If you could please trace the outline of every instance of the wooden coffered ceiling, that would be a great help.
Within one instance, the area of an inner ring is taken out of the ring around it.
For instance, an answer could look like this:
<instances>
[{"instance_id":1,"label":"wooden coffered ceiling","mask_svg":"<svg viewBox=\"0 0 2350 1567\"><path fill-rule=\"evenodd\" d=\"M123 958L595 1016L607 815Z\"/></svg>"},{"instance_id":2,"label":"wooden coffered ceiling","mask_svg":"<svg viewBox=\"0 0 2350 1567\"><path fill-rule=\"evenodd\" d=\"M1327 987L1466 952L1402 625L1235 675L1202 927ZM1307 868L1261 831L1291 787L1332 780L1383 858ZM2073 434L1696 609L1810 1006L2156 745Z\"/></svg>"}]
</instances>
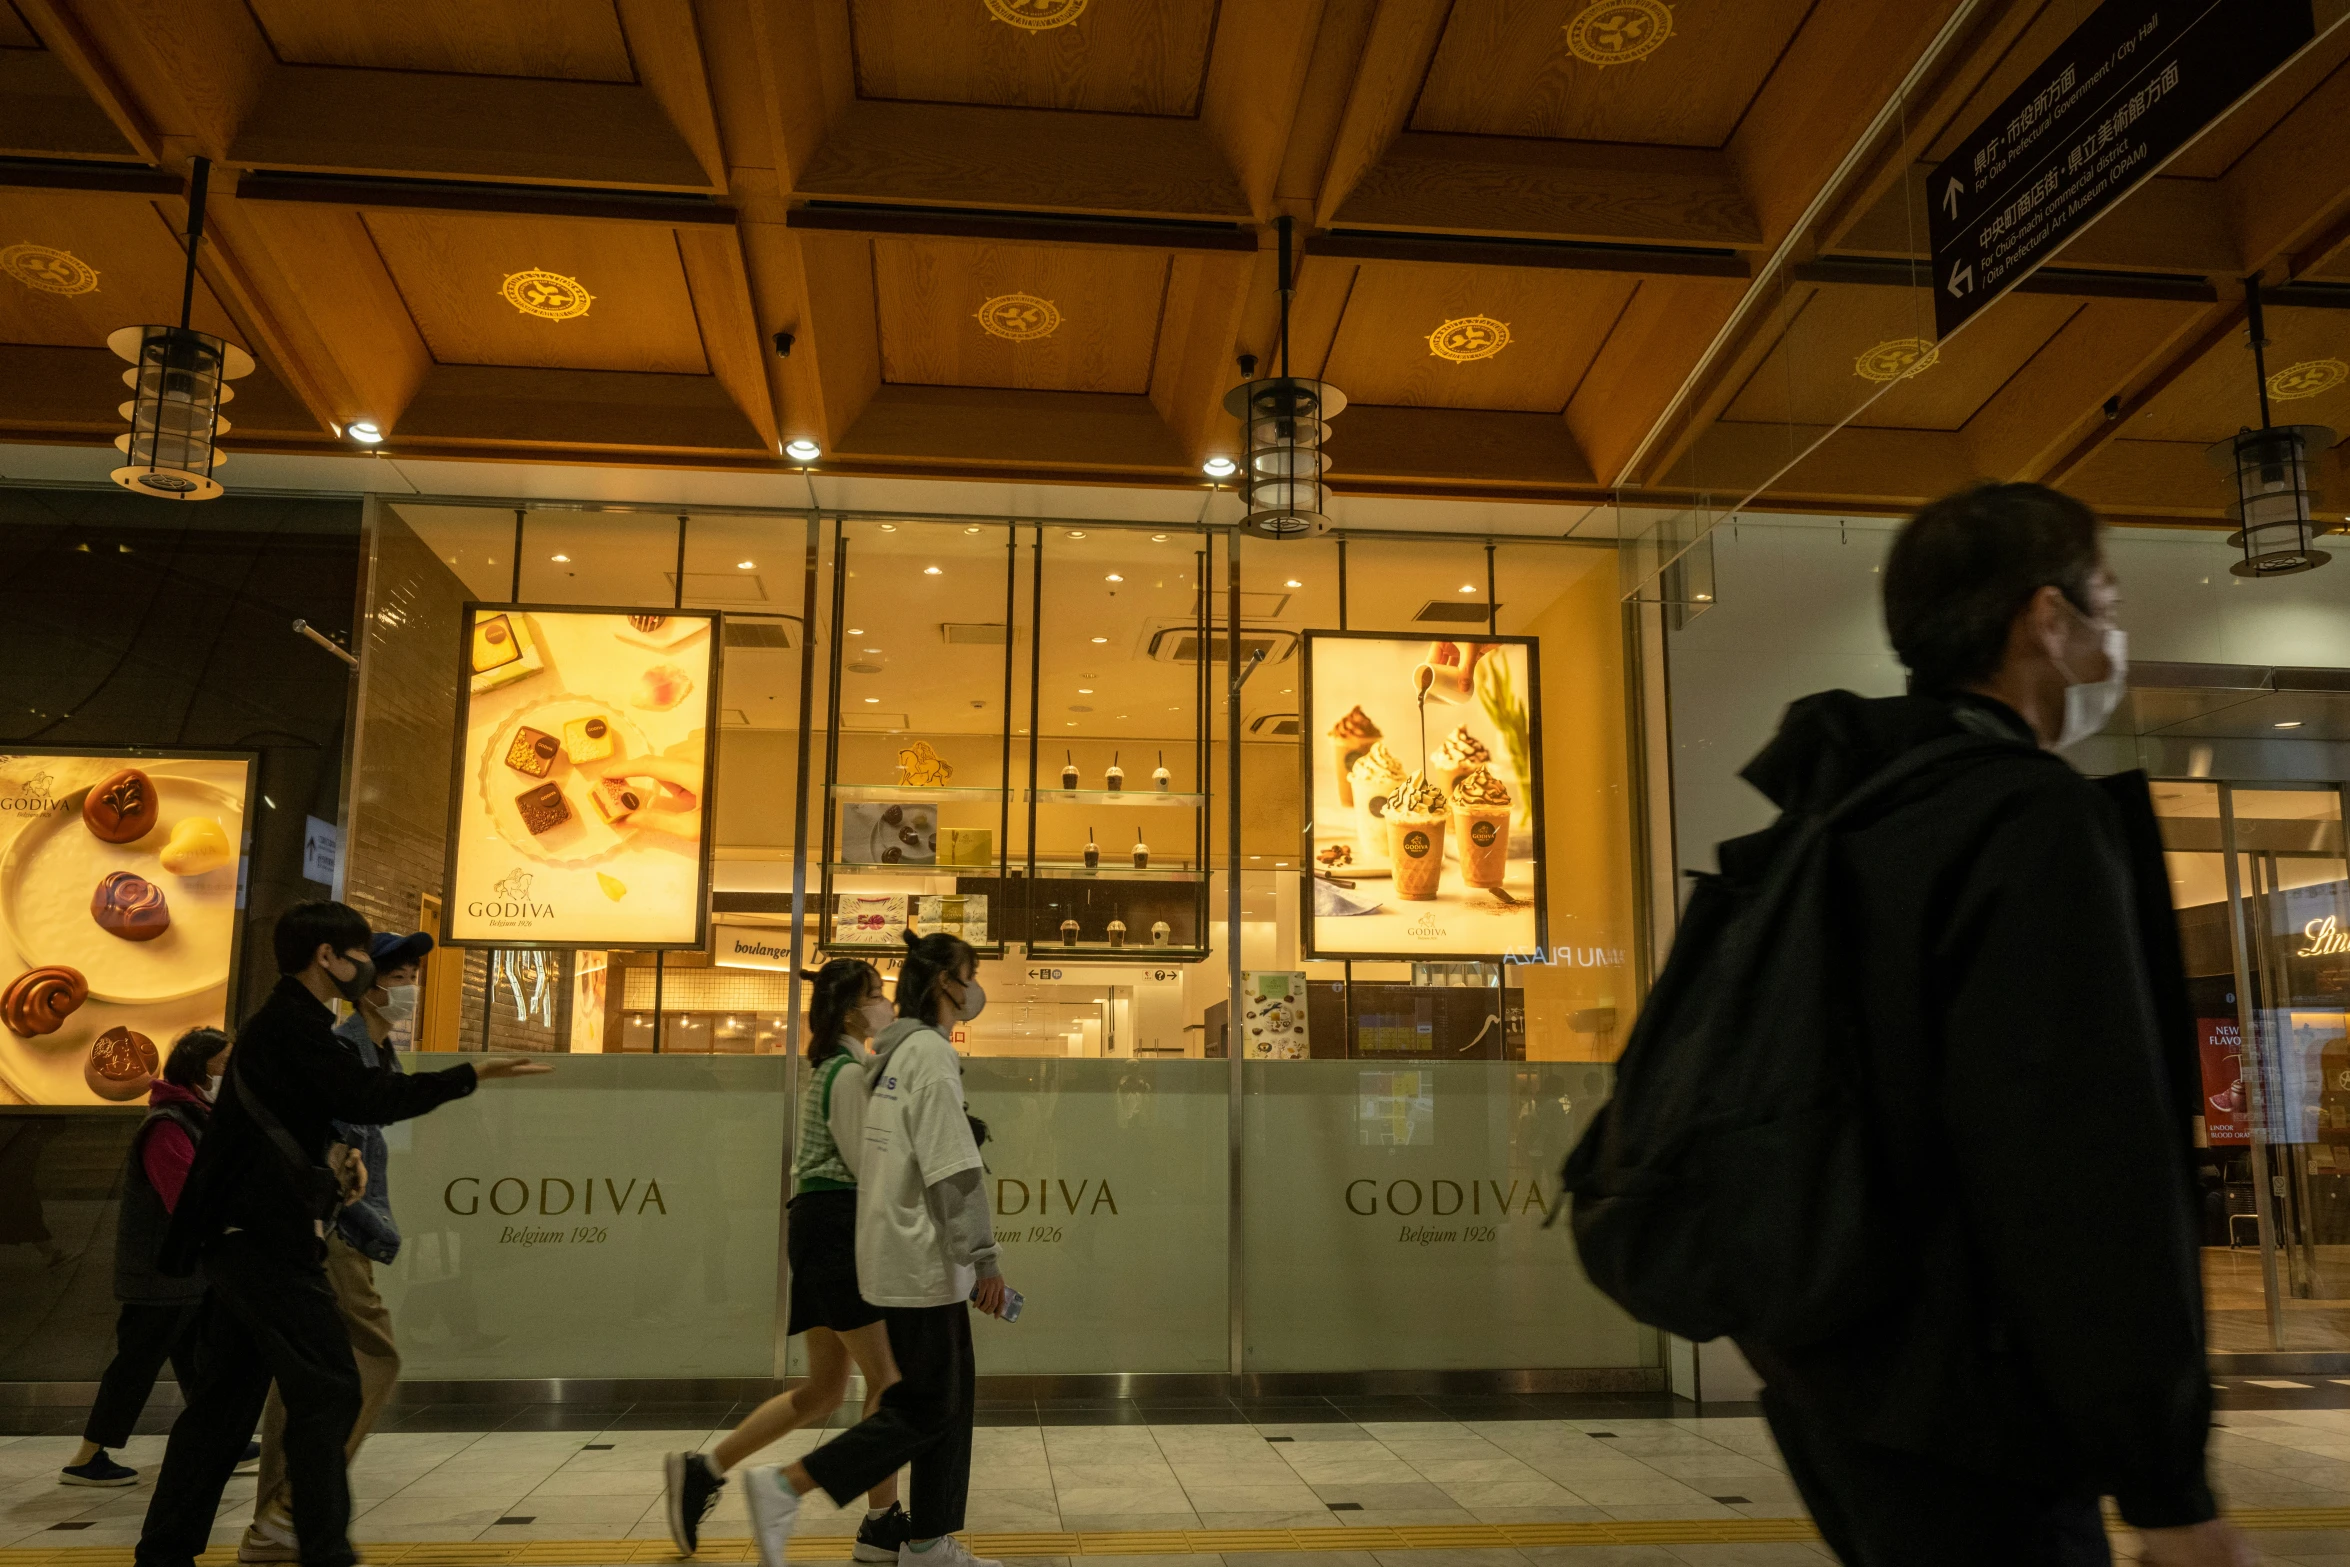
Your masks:
<instances>
[{"instance_id":1,"label":"wooden coffered ceiling","mask_svg":"<svg viewBox=\"0 0 2350 1567\"><path fill-rule=\"evenodd\" d=\"M1299 247L1288 362L1349 394L1329 445L1341 489L1592 501L1615 491L1853 509L1902 506L1979 474L2056 479L2121 515L2211 519L2222 501L2201 449L2252 418L2241 279L2267 277L2272 370L2290 374L2288 416L2350 426L2350 29L2338 29L1924 366L1923 173L2092 7L2091 0L673 0L415 0L395 8L295 0L0 0L0 439L102 443L120 428L112 328L176 318L188 173L199 155L214 163L196 321L250 348L262 368L237 388L229 450L347 451L346 426L372 420L394 454L779 468L781 442L814 439L834 471L1188 484L1238 437L1221 404L1242 355L1281 356L1273 224L1291 218ZM2350 0L2319 0L2330 29Z\"/></svg>"}]
</instances>

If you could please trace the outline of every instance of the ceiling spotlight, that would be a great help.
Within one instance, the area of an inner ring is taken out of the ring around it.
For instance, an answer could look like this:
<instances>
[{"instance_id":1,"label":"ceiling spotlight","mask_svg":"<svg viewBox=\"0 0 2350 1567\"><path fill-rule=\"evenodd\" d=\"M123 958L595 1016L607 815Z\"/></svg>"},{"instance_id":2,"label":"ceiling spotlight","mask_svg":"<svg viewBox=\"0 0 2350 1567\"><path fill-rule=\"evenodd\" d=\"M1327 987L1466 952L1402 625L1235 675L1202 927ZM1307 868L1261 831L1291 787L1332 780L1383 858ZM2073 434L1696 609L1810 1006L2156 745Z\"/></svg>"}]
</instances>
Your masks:
<instances>
[{"instance_id":1,"label":"ceiling spotlight","mask_svg":"<svg viewBox=\"0 0 2350 1567\"><path fill-rule=\"evenodd\" d=\"M1078 688L1078 694L1093 694L1094 688Z\"/></svg>"},{"instance_id":2,"label":"ceiling spotlight","mask_svg":"<svg viewBox=\"0 0 2350 1567\"><path fill-rule=\"evenodd\" d=\"M1218 479L1230 477L1237 471L1237 465L1228 457L1219 455L1210 458L1203 465L1203 471L1210 476Z\"/></svg>"},{"instance_id":3,"label":"ceiling spotlight","mask_svg":"<svg viewBox=\"0 0 2350 1567\"><path fill-rule=\"evenodd\" d=\"M384 439L379 425L372 421L360 420L349 423L345 428L345 433L352 439L363 444L378 444Z\"/></svg>"},{"instance_id":4,"label":"ceiling spotlight","mask_svg":"<svg viewBox=\"0 0 2350 1567\"><path fill-rule=\"evenodd\" d=\"M570 557L566 554L558 553L550 557L552 562L567 564L570 562Z\"/></svg>"},{"instance_id":5,"label":"ceiling spotlight","mask_svg":"<svg viewBox=\"0 0 2350 1567\"><path fill-rule=\"evenodd\" d=\"M863 699L867 704L878 704L880 699L876 697L867 697Z\"/></svg>"},{"instance_id":6,"label":"ceiling spotlight","mask_svg":"<svg viewBox=\"0 0 2350 1567\"><path fill-rule=\"evenodd\" d=\"M1114 572L1106 575L1104 580L1109 582L1116 583L1122 582L1125 580L1121 574Z\"/></svg>"},{"instance_id":7,"label":"ceiling spotlight","mask_svg":"<svg viewBox=\"0 0 2350 1567\"><path fill-rule=\"evenodd\" d=\"M746 559L737 562L737 569L744 570L754 569L755 565L754 561Z\"/></svg>"},{"instance_id":8,"label":"ceiling spotlight","mask_svg":"<svg viewBox=\"0 0 2350 1567\"><path fill-rule=\"evenodd\" d=\"M1165 534L1155 534L1151 536L1151 542L1166 542L1169 536Z\"/></svg>"},{"instance_id":9,"label":"ceiling spotlight","mask_svg":"<svg viewBox=\"0 0 2350 1567\"><path fill-rule=\"evenodd\" d=\"M972 525L966 527L965 531L967 535L976 535L982 531L978 525Z\"/></svg>"},{"instance_id":10,"label":"ceiling spotlight","mask_svg":"<svg viewBox=\"0 0 2350 1567\"><path fill-rule=\"evenodd\" d=\"M924 574L934 576L943 574L940 568L934 565L924 568Z\"/></svg>"},{"instance_id":11,"label":"ceiling spotlight","mask_svg":"<svg viewBox=\"0 0 2350 1567\"><path fill-rule=\"evenodd\" d=\"M2279 729L2293 729L2302 727L2303 721L2297 720L2281 721L2274 723L2272 727Z\"/></svg>"},{"instance_id":12,"label":"ceiling spotlight","mask_svg":"<svg viewBox=\"0 0 2350 1567\"><path fill-rule=\"evenodd\" d=\"M880 525L880 531L896 531L896 524L884 523Z\"/></svg>"},{"instance_id":13,"label":"ceiling spotlight","mask_svg":"<svg viewBox=\"0 0 2350 1567\"><path fill-rule=\"evenodd\" d=\"M849 628L847 634L851 636L863 636L862 628Z\"/></svg>"},{"instance_id":14,"label":"ceiling spotlight","mask_svg":"<svg viewBox=\"0 0 2350 1567\"><path fill-rule=\"evenodd\" d=\"M1097 636L1090 639L1093 644L1106 644L1109 639L1101 636Z\"/></svg>"},{"instance_id":15,"label":"ceiling spotlight","mask_svg":"<svg viewBox=\"0 0 2350 1567\"><path fill-rule=\"evenodd\" d=\"M1068 538L1081 540L1087 536L1083 530L1072 529L1067 531Z\"/></svg>"},{"instance_id":16,"label":"ceiling spotlight","mask_svg":"<svg viewBox=\"0 0 2350 1567\"><path fill-rule=\"evenodd\" d=\"M821 456L821 448L815 441L800 437L788 443L784 449L786 455L800 462L812 462Z\"/></svg>"},{"instance_id":17,"label":"ceiling spotlight","mask_svg":"<svg viewBox=\"0 0 2350 1567\"><path fill-rule=\"evenodd\" d=\"M1473 585L1468 584L1464 584L1457 590L1464 594L1471 594L1475 592Z\"/></svg>"},{"instance_id":18,"label":"ceiling spotlight","mask_svg":"<svg viewBox=\"0 0 2350 1567\"><path fill-rule=\"evenodd\" d=\"M1297 579L1287 579L1284 586L1291 589L1297 589L1302 587L1302 582Z\"/></svg>"}]
</instances>

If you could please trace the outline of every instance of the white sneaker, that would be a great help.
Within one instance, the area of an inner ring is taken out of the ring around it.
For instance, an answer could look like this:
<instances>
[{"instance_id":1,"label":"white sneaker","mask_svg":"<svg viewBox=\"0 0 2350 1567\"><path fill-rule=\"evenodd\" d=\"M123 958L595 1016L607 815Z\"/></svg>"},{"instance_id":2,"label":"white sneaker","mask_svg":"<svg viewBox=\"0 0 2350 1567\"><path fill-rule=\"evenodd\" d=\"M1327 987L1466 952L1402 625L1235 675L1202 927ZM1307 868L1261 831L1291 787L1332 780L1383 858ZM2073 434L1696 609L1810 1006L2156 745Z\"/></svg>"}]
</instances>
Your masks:
<instances>
[{"instance_id":1,"label":"white sneaker","mask_svg":"<svg viewBox=\"0 0 2350 1567\"><path fill-rule=\"evenodd\" d=\"M1000 1560L977 1557L958 1536L947 1535L926 1551L917 1551L911 1541L900 1548L898 1559L899 1567L1004 1567Z\"/></svg>"},{"instance_id":2,"label":"white sneaker","mask_svg":"<svg viewBox=\"0 0 2350 1567\"><path fill-rule=\"evenodd\" d=\"M800 1501L779 1465L760 1465L741 1472L741 1481L752 1525L753 1535L762 1567L785 1567L785 1554Z\"/></svg>"}]
</instances>

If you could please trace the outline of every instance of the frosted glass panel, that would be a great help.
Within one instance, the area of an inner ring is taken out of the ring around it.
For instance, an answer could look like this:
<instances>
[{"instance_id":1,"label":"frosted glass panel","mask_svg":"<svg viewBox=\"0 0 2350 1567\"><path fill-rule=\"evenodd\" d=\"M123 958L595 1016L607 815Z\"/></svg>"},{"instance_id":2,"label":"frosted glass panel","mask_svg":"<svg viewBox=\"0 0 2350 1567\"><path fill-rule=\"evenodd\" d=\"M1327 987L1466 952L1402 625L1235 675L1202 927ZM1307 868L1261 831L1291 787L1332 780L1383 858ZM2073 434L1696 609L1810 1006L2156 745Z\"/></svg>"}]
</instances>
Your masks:
<instances>
[{"instance_id":1,"label":"frosted glass panel","mask_svg":"<svg viewBox=\"0 0 2350 1567\"><path fill-rule=\"evenodd\" d=\"M1564 1156L1610 1089L1613 1068L1597 1063L1277 1061L1245 1065L1247 1370L1278 1371L1646 1366L1656 1364L1655 1337L1608 1302L1584 1279L1563 1214L1551 1229L1541 1227L1560 1199L1557 1173Z\"/></svg>"},{"instance_id":2,"label":"frosted glass panel","mask_svg":"<svg viewBox=\"0 0 2350 1567\"><path fill-rule=\"evenodd\" d=\"M769 1377L774 1368L788 1058L570 1056L559 1058L552 1077L494 1083L423 1118L390 1127L392 1204L405 1241L398 1261L376 1272L410 1379L572 1377ZM416 1072L457 1064L460 1056L414 1055L403 1063Z\"/></svg>"}]
</instances>

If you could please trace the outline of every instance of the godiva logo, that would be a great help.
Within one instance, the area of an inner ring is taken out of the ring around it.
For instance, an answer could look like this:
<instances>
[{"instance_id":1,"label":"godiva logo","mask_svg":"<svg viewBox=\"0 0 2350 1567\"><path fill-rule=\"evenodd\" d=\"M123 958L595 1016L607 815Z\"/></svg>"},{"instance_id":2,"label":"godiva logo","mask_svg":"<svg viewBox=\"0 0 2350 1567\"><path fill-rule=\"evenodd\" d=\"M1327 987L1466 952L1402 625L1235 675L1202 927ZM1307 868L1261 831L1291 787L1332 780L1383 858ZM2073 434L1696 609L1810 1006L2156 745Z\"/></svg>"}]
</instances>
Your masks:
<instances>
[{"instance_id":1,"label":"godiva logo","mask_svg":"<svg viewBox=\"0 0 2350 1567\"><path fill-rule=\"evenodd\" d=\"M1468 1180L1403 1178L1382 1182L1374 1178L1359 1178L1346 1184L1343 1197L1348 1211L1357 1216L1449 1219L1490 1217L1500 1221L1531 1212L1548 1217L1551 1211L1536 1180ZM1432 1229L1424 1225L1404 1225L1399 1240L1424 1244L1455 1240L1489 1240L1495 1237L1491 1226L1467 1226L1458 1231Z\"/></svg>"},{"instance_id":2,"label":"godiva logo","mask_svg":"<svg viewBox=\"0 0 2350 1567\"><path fill-rule=\"evenodd\" d=\"M444 1208L453 1215L472 1216L482 1213L485 1199L490 1213L508 1217L528 1212L545 1218L578 1212L583 1218L600 1212L612 1216L641 1215L651 1210L665 1216L669 1213L656 1178L583 1178L576 1183L568 1178L542 1177L535 1182L510 1176L486 1181L479 1177L457 1177L444 1188Z\"/></svg>"},{"instance_id":3,"label":"godiva logo","mask_svg":"<svg viewBox=\"0 0 2350 1567\"><path fill-rule=\"evenodd\" d=\"M1061 1225L1041 1222L1054 1213L1056 1200L1061 1217L1088 1217L1105 1212L1113 1218L1120 1212L1108 1179L1083 1178L1072 1188L1066 1180L1039 1177L1032 1181L997 1176L994 1183L993 1214L998 1221L1016 1217L1033 1217L1037 1222L1006 1228L999 1222L994 1235L999 1244L1028 1243L1047 1244L1060 1242L1064 1237Z\"/></svg>"}]
</instances>

